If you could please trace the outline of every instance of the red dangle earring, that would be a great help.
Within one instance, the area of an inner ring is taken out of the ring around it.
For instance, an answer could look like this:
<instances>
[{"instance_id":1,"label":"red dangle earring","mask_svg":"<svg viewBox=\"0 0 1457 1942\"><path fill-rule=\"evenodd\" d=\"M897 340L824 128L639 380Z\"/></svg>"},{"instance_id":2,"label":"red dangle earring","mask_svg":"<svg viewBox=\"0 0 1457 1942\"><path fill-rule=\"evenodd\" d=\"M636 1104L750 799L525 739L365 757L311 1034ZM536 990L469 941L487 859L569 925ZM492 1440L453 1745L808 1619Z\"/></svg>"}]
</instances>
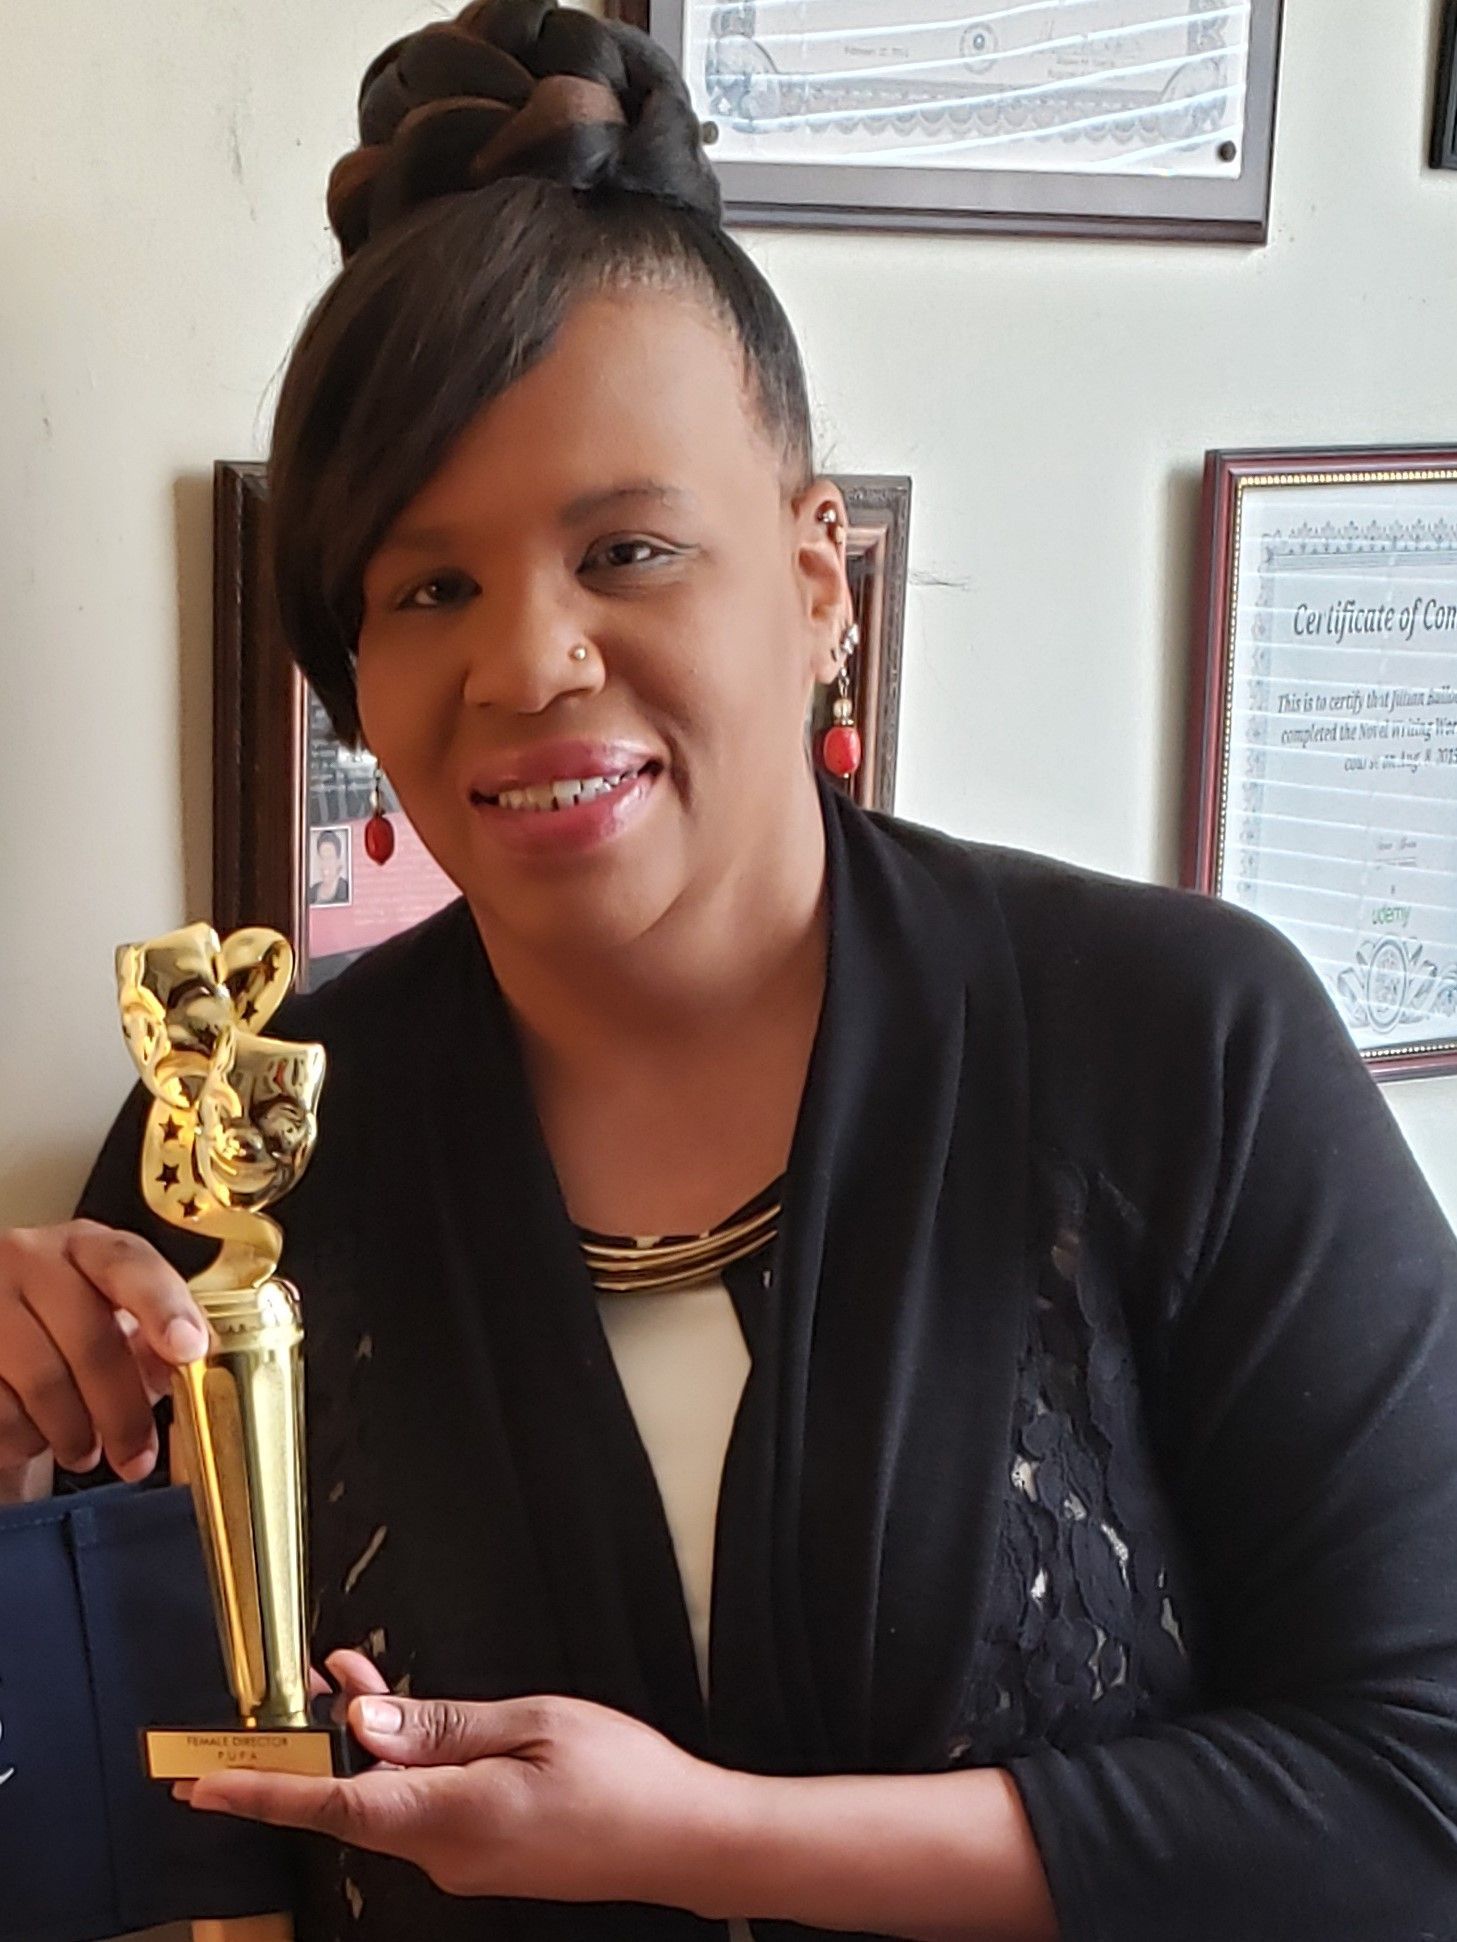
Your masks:
<instances>
[{"instance_id":1,"label":"red dangle earring","mask_svg":"<svg viewBox=\"0 0 1457 1942\"><path fill-rule=\"evenodd\" d=\"M821 747L821 759L827 771L841 781L848 781L859 771L863 754L862 741L855 719L849 669L850 658L859 643L859 626L853 623L845 631L840 644L836 696L832 706L833 724L825 733Z\"/></svg>"},{"instance_id":2,"label":"red dangle earring","mask_svg":"<svg viewBox=\"0 0 1457 1942\"><path fill-rule=\"evenodd\" d=\"M832 709L832 725L821 739L820 758L826 770L839 781L847 782L859 771L863 756L862 740L856 723L849 668L850 660L860 641L859 625L852 621L844 630L837 648L837 690ZM828 506L818 515L842 550L847 541L836 507Z\"/></svg>"},{"instance_id":3,"label":"red dangle earring","mask_svg":"<svg viewBox=\"0 0 1457 1942\"><path fill-rule=\"evenodd\" d=\"M383 806L381 769L376 761L372 791L372 813L364 829L364 847L369 858L377 865L386 865L395 851L396 843L395 829Z\"/></svg>"}]
</instances>

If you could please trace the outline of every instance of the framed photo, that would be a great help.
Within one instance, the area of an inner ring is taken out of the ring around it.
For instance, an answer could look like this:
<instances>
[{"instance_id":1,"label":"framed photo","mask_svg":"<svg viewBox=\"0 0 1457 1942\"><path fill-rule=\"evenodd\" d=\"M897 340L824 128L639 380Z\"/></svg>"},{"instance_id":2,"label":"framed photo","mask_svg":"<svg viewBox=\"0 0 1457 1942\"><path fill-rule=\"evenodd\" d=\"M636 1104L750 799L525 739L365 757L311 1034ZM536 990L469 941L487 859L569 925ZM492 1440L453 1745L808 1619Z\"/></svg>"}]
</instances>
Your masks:
<instances>
[{"instance_id":1,"label":"framed photo","mask_svg":"<svg viewBox=\"0 0 1457 1942\"><path fill-rule=\"evenodd\" d=\"M266 923L288 935L297 953L299 989L315 988L374 945L422 920L458 894L383 786L383 806L394 824L397 848L386 867L375 866L366 853L362 831L372 811L374 759L342 745L284 648L265 581L263 545L267 513L265 468L259 463L219 462L215 468L214 780L214 921L224 929ZM894 794L911 489L904 477L838 477L849 515L847 562L862 643L851 664L852 688L865 751L861 771L846 788L867 807L890 809ZM820 691L805 733L813 739L828 724L831 694Z\"/></svg>"},{"instance_id":2,"label":"framed photo","mask_svg":"<svg viewBox=\"0 0 1457 1942\"><path fill-rule=\"evenodd\" d=\"M353 825L346 824L311 826L308 832L309 848L306 902L309 909L352 905L352 861Z\"/></svg>"},{"instance_id":3,"label":"framed photo","mask_svg":"<svg viewBox=\"0 0 1457 1942\"><path fill-rule=\"evenodd\" d=\"M1192 685L1183 880L1270 920L1298 946L1321 977L1375 1076L1394 1078L1457 1070L1457 446L1211 452L1206 463L1199 609Z\"/></svg>"},{"instance_id":4,"label":"framed photo","mask_svg":"<svg viewBox=\"0 0 1457 1942\"><path fill-rule=\"evenodd\" d=\"M647 30L681 66L722 183L729 221L750 225L1063 233L1264 242L1268 227L1282 0L1024 0L1015 6L962 0L677 0L606 0L607 15Z\"/></svg>"}]
</instances>

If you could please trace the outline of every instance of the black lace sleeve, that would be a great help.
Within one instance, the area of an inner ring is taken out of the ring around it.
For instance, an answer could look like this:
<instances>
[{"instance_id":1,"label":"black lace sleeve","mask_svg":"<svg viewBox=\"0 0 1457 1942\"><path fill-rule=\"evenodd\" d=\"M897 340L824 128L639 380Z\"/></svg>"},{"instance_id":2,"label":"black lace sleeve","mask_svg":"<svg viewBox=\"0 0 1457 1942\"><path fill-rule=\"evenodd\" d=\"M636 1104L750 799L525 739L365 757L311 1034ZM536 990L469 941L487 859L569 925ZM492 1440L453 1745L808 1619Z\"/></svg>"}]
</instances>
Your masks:
<instances>
[{"instance_id":1,"label":"black lace sleeve","mask_svg":"<svg viewBox=\"0 0 1457 1942\"><path fill-rule=\"evenodd\" d=\"M1211 1032L1210 1086L1221 1098L1219 1163L1190 1257L1157 1322L1165 1392L1152 1400L1168 1429L1167 1475L1207 1627L1201 1709L1143 1722L1101 1745L1033 1748L1009 1760L1043 1855L1066 1942L1437 1942L1457 1935L1457 1247L1384 1102L1312 974L1273 933L1256 945L1258 980Z\"/></svg>"}]
</instances>

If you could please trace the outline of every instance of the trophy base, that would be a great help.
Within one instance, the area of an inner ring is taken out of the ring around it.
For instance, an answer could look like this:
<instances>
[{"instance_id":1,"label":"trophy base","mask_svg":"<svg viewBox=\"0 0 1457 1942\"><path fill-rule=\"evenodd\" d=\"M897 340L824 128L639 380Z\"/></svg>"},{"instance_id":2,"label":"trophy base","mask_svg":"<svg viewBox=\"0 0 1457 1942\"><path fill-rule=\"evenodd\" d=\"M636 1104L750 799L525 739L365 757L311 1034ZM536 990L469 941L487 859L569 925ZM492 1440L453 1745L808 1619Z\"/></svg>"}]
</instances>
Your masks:
<instances>
[{"instance_id":1,"label":"trophy base","mask_svg":"<svg viewBox=\"0 0 1457 1942\"><path fill-rule=\"evenodd\" d=\"M141 1737L144 1765L150 1779L167 1782L190 1781L221 1772L256 1771L324 1778L348 1776L367 1763L343 1725L321 1725L286 1729L254 1728L158 1728L143 1730Z\"/></svg>"}]
</instances>

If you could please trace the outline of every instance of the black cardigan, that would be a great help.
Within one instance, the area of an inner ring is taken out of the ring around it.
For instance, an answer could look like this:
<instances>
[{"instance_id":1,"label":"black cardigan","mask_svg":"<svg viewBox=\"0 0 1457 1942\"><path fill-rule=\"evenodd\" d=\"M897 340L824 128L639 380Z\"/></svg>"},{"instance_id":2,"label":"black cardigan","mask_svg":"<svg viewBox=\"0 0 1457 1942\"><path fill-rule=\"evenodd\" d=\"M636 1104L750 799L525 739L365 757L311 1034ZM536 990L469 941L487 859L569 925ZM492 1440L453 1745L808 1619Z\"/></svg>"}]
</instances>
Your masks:
<instances>
[{"instance_id":1,"label":"black cardigan","mask_svg":"<svg viewBox=\"0 0 1457 1942\"><path fill-rule=\"evenodd\" d=\"M868 816L827 795L831 934L828 983L773 1257L730 1272L754 1363L726 1462L716 1556L709 1707L701 1703L671 1542L536 1120L507 1013L463 901L284 1008L279 1032L323 1039L331 1056L314 1167L279 1211L308 1321L318 1645L362 1642L418 1694L578 1693L633 1711L712 1759L765 1771L910 1771L1006 1764L1025 1798L1067 1942L1405 1942L1457 1936L1457 1261L1447 1225L1314 975L1277 933L1220 902L1101 877ZM313 1870L304 1937L700 1938L724 1931L678 1911L447 1900L398 1864L347 1855ZM147 1218L134 1187L141 1102L134 1098L102 1152L82 1209L184 1251ZM756 1920L759 1938L805 1932Z\"/></svg>"}]
</instances>

